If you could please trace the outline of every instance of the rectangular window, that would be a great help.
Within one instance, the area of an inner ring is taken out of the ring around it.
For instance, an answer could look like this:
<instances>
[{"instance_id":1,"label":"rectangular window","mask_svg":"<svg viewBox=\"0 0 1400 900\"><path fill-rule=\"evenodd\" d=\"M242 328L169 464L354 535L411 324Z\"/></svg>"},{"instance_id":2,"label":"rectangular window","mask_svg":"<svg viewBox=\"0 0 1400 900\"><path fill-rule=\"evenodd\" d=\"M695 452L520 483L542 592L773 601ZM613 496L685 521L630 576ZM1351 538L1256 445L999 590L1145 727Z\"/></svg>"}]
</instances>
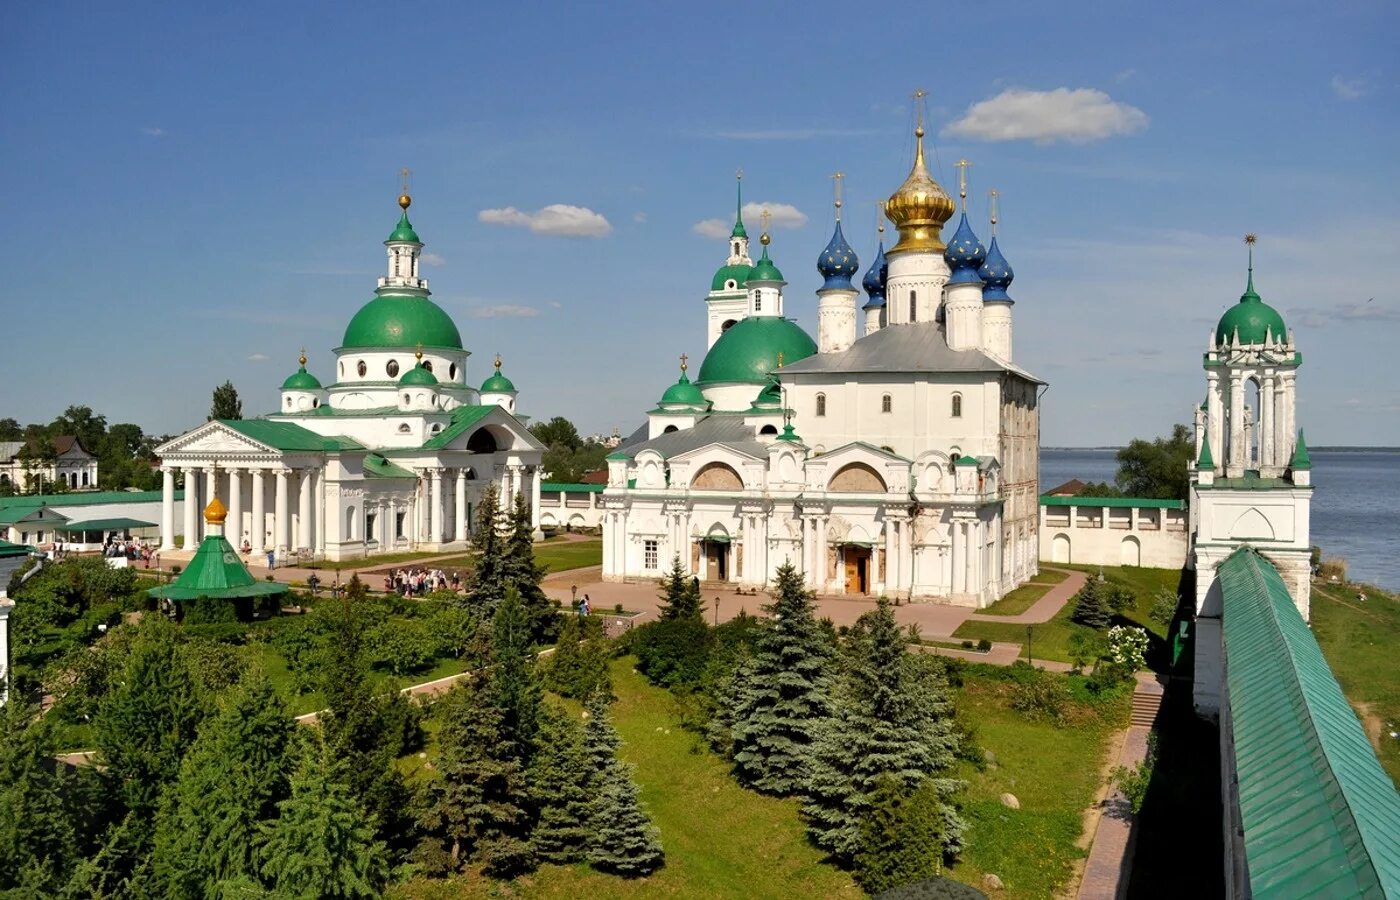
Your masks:
<instances>
[{"instance_id":1,"label":"rectangular window","mask_svg":"<svg viewBox=\"0 0 1400 900\"><path fill-rule=\"evenodd\" d=\"M655 540L646 540L644 543L644 568L647 570L656 570L658 567L659 553L659 542Z\"/></svg>"},{"instance_id":2,"label":"rectangular window","mask_svg":"<svg viewBox=\"0 0 1400 900\"><path fill-rule=\"evenodd\" d=\"M762 291L755 291L755 312L762 312Z\"/></svg>"}]
</instances>

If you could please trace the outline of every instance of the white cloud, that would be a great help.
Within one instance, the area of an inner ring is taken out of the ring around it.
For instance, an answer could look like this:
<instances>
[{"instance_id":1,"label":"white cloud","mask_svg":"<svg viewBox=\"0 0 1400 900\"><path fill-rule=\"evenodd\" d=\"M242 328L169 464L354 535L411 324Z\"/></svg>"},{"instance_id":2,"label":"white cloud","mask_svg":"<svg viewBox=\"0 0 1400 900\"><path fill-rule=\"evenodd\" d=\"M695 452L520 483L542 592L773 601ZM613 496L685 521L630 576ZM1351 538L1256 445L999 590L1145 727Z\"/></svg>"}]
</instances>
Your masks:
<instances>
[{"instance_id":1,"label":"white cloud","mask_svg":"<svg viewBox=\"0 0 1400 900\"><path fill-rule=\"evenodd\" d=\"M445 264L446 260L441 256L437 254L429 252L421 253L420 259L424 264L432 266L441 266Z\"/></svg>"},{"instance_id":2,"label":"white cloud","mask_svg":"<svg viewBox=\"0 0 1400 900\"><path fill-rule=\"evenodd\" d=\"M1088 88L1075 89L1059 88L1047 92L1011 88L990 99L974 103L962 117L944 129L945 135L993 141L1032 140L1038 143L1050 143L1060 140L1081 143L1140 132L1148 126L1149 118L1144 112L1128 104L1114 101L1105 92Z\"/></svg>"},{"instance_id":3,"label":"white cloud","mask_svg":"<svg viewBox=\"0 0 1400 900\"><path fill-rule=\"evenodd\" d=\"M517 304L491 304L469 307L466 315L471 318L525 318L536 317L540 315L540 311L533 307Z\"/></svg>"},{"instance_id":4,"label":"white cloud","mask_svg":"<svg viewBox=\"0 0 1400 900\"><path fill-rule=\"evenodd\" d=\"M1331 89L1336 96L1343 100L1357 100L1369 92L1369 86L1366 78L1347 79L1340 75L1334 75L1330 82Z\"/></svg>"},{"instance_id":5,"label":"white cloud","mask_svg":"<svg viewBox=\"0 0 1400 900\"><path fill-rule=\"evenodd\" d=\"M549 306L553 309L562 309L562 304L556 301L550 301Z\"/></svg>"},{"instance_id":6,"label":"white cloud","mask_svg":"<svg viewBox=\"0 0 1400 900\"><path fill-rule=\"evenodd\" d=\"M1400 321L1400 309L1378 304L1372 299L1365 301L1343 301L1337 302L1328 307L1295 307L1288 310L1290 321L1304 328L1324 328L1331 324L1342 324L1350 322L1373 322Z\"/></svg>"},{"instance_id":7,"label":"white cloud","mask_svg":"<svg viewBox=\"0 0 1400 900\"><path fill-rule=\"evenodd\" d=\"M1136 73L1136 69L1131 67L1118 72L1115 76L1115 81L1119 83L1124 83L1133 77Z\"/></svg>"},{"instance_id":8,"label":"white cloud","mask_svg":"<svg viewBox=\"0 0 1400 900\"><path fill-rule=\"evenodd\" d=\"M269 356L260 352L255 352L248 357L248 360L254 362L260 362L269 360Z\"/></svg>"},{"instance_id":9,"label":"white cloud","mask_svg":"<svg viewBox=\"0 0 1400 900\"><path fill-rule=\"evenodd\" d=\"M563 204L551 204L533 213L525 212L512 207L480 210L478 220L484 223L527 228L533 233L545 235L590 238L602 237L611 232L612 227L603 215L587 208Z\"/></svg>"},{"instance_id":10,"label":"white cloud","mask_svg":"<svg viewBox=\"0 0 1400 900\"><path fill-rule=\"evenodd\" d=\"M152 137L159 137L163 136L167 133L163 128L155 127L145 127L140 130L142 134Z\"/></svg>"},{"instance_id":11,"label":"white cloud","mask_svg":"<svg viewBox=\"0 0 1400 900\"><path fill-rule=\"evenodd\" d=\"M791 204L767 202L751 202L745 204L741 211L747 225L759 224L764 209L769 212L771 219L771 226L789 229L797 229L802 227L808 222L808 217ZM713 218L699 221L691 228L695 233L708 238L723 239L730 235L734 224L732 219Z\"/></svg>"},{"instance_id":12,"label":"white cloud","mask_svg":"<svg viewBox=\"0 0 1400 900\"><path fill-rule=\"evenodd\" d=\"M639 211L633 214L632 218L635 223L645 223L647 220L647 213Z\"/></svg>"}]
</instances>

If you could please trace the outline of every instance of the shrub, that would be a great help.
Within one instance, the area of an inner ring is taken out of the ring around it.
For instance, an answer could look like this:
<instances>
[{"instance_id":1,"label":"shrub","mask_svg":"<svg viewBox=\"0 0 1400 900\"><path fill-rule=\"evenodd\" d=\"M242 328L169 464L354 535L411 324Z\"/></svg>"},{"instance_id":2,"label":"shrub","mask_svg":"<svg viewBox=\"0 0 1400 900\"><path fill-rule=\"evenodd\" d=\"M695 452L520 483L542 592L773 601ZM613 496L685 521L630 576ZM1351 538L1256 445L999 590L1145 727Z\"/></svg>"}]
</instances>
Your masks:
<instances>
[{"instance_id":1,"label":"shrub","mask_svg":"<svg viewBox=\"0 0 1400 900\"><path fill-rule=\"evenodd\" d=\"M1010 704L1011 708L1032 718L1044 717L1058 724L1063 722L1065 710L1069 700L1069 692L1063 681L1055 676L1034 669L1035 676L1013 682L1010 693Z\"/></svg>"},{"instance_id":2,"label":"shrub","mask_svg":"<svg viewBox=\"0 0 1400 900\"><path fill-rule=\"evenodd\" d=\"M1105 596L1106 589L1091 577L1075 598L1075 605L1071 615L1071 621L1097 629L1107 626L1111 621L1112 615Z\"/></svg>"},{"instance_id":3,"label":"shrub","mask_svg":"<svg viewBox=\"0 0 1400 900\"><path fill-rule=\"evenodd\" d=\"M1121 614L1135 606L1137 598L1131 590L1120 584L1110 583L1104 592L1106 596L1106 602L1109 608L1116 614Z\"/></svg>"},{"instance_id":4,"label":"shrub","mask_svg":"<svg viewBox=\"0 0 1400 900\"><path fill-rule=\"evenodd\" d=\"M183 622L188 625L220 624L238 621L238 611L235 603L232 599L201 597L183 604Z\"/></svg>"},{"instance_id":5,"label":"shrub","mask_svg":"<svg viewBox=\"0 0 1400 900\"><path fill-rule=\"evenodd\" d=\"M1106 645L1100 635L1094 632L1075 631L1069 638L1069 654L1075 668L1081 670L1089 665L1098 661L1104 654Z\"/></svg>"},{"instance_id":6,"label":"shrub","mask_svg":"<svg viewBox=\"0 0 1400 900\"><path fill-rule=\"evenodd\" d=\"M614 605L614 612L618 614L623 614L624 610L623 604L619 602Z\"/></svg>"},{"instance_id":7,"label":"shrub","mask_svg":"<svg viewBox=\"0 0 1400 900\"><path fill-rule=\"evenodd\" d=\"M943 876L937 876L923 880L910 883L884 891L874 896L874 900L988 900L987 895L973 887L952 880Z\"/></svg>"},{"instance_id":8,"label":"shrub","mask_svg":"<svg viewBox=\"0 0 1400 900\"><path fill-rule=\"evenodd\" d=\"M1135 672L1145 667L1145 655L1149 642L1146 630L1140 627L1124 626L1115 626L1108 631L1106 658L1118 665L1123 667L1130 673Z\"/></svg>"},{"instance_id":9,"label":"shrub","mask_svg":"<svg viewBox=\"0 0 1400 900\"><path fill-rule=\"evenodd\" d=\"M1151 781L1155 764L1154 754L1149 751L1146 758L1132 767L1117 766L1110 772L1110 782L1124 794L1134 815L1141 812Z\"/></svg>"},{"instance_id":10,"label":"shrub","mask_svg":"<svg viewBox=\"0 0 1400 900\"><path fill-rule=\"evenodd\" d=\"M875 893L895 887L913 880L935 876L939 870L944 840L944 826L937 787L928 779L912 792L906 792L894 778L882 775L871 798L870 807L862 817L860 828L860 847L854 858L854 878L866 890Z\"/></svg>"},{"instance_id":11,"label":"shrub","mask_svg":"<svg viewBox=\"0 0 1400 900\"><path fill-rule=\"evenodd\" d=\"M974 642L970 640L962 640L961 647L966 650L970 650L974 649Z\"/></svg>"},{"instance_id":12,"label":"shrub","mask_svg":"<svg viewBox=\"0 0 1400 900\"><path fill-rule=\"evenodd\" d=\"M1318 576L1327 581L1345 582L1347 578L1347 561L1343 558L1338 556L1324 559L1318 569Z\"/></svg>"},{"instance_id":13,"label":"shrub","mask_svg":"<svg viewBox=\"0 0 1400 900\"><path fill-rule=\"evenodd\" d=\"M713 639L710 629L701 621L689 618L653 621L636 630L636 636L632 641L638 658L638 668L652 683L667 687L694 686L702 680Z\"/></svg>"},{"instance_id":14,"label":"shrub","mask_svg":"<svg viewBox=\"0 0 1400 900\"><path fill-rule=\"evenodd\" d=\"M986 638L982 638L977 642L976 649L982 652L989 652L992 648L992 642Z\"/></svg>"},{"instance_id":15,"label":"shrub","mask_svg":"<svg viewBox=\"0 0 1400 900\"><path fill-rule=\"evenodd\" d=\"M1152 621L1164 624L1170 623L1175 616L1179 601L1177 594L1172 590L1165 588L1160 588L1153 596L1153 601L1149 614Z\"/></svg>"}]
</instances>

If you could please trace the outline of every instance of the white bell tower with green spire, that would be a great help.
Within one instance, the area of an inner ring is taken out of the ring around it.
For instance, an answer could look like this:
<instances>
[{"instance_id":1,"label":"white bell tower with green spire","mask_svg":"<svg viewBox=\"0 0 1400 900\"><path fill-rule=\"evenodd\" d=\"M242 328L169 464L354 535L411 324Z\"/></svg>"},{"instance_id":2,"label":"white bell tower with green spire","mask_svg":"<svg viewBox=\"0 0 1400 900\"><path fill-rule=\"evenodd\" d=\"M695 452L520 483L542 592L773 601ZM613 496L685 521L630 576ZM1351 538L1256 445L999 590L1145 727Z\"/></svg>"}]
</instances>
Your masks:
<instances>
[{"instance_id":1,"label":"white bell tower with green spire","mask_svg":"<svg viewBox=\"0 0 1400 900\"><path fill-rule=\"evenodd\" d=\"M724 265L715 273L707 300L707 348L713 345L729 327L747 317L749 310L749 297L745 286L754 264L749 254L749 239L742 217L742 169L736 172L736 220L729 239L729 254Z\"/></svg>"}]
</instances>

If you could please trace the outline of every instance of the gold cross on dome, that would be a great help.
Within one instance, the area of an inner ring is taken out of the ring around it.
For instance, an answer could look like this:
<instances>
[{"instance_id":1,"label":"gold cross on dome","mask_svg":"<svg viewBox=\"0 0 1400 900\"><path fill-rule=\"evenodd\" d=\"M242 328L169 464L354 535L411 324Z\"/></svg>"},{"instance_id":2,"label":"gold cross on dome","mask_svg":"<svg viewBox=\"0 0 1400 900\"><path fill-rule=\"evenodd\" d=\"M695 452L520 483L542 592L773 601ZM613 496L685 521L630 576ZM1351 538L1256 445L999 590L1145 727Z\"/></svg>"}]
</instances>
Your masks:
<instances>
[{"instance_id":1,"label":"gold cross on dome","mask_svg":"<svg viewBox=\"0 0 1400 900\"><path fill-rule=\"evenodd\" d=\"M401 193L407 194L409 192L411 171L406 167L400 169L401 183Z\"/></svg>"},{"instance_id":2,"label":"gold cross on dome","mask_svg":"<svg viewBox=\"0 0 1400 900\"><path fill-rule=\"evenodd\" d=\"M688 354L682 353L679 358L680 360L680 368L683 373L687 371L688 367Z\"/></svg>"},{"instance_id":3,"label":"gold cross on dome","mask_svg":"<svg viewBox=\"0 0 1400 900\"><path fill-rule=\"evenodd\" d=\"M771 220L771 212L765 207L762 211L760 216L762 231L766 233L769 229L769 225Z\"/></svg>"},{"instance_id":4,"label":"gold cross on dome","mask_svg":"<svg viewBox=\"0 0 1400 900\"><path fill-rule=\"evenodd\" d=\"M741 167L736 170L736 180L741 181L743 176L743 171Z\"/></svg>"},{"instance_id":5,"label":"gold cross on dome","mask_svg":"<svg viewBox=\"0 0 1400 900\"><path fill-rule=\"evenodd\" d=\"M992 237L996 237L996 228L998 220L998 205L999 191L994 188L989 191L990 219Z\"/></svg>"},{"instance_id":6,"label":"gold cross on dome","mask_svg":"<svg viewBox=\"0 0 1400 900\"><path fill-rule=\"evenodd\" d=\"M959 171L959 195L962 201L963 211L966 211L967 186L968 178L968 170L972 164L964 158L957 161L955 166Z\"/></svg>"}]
</instances>

